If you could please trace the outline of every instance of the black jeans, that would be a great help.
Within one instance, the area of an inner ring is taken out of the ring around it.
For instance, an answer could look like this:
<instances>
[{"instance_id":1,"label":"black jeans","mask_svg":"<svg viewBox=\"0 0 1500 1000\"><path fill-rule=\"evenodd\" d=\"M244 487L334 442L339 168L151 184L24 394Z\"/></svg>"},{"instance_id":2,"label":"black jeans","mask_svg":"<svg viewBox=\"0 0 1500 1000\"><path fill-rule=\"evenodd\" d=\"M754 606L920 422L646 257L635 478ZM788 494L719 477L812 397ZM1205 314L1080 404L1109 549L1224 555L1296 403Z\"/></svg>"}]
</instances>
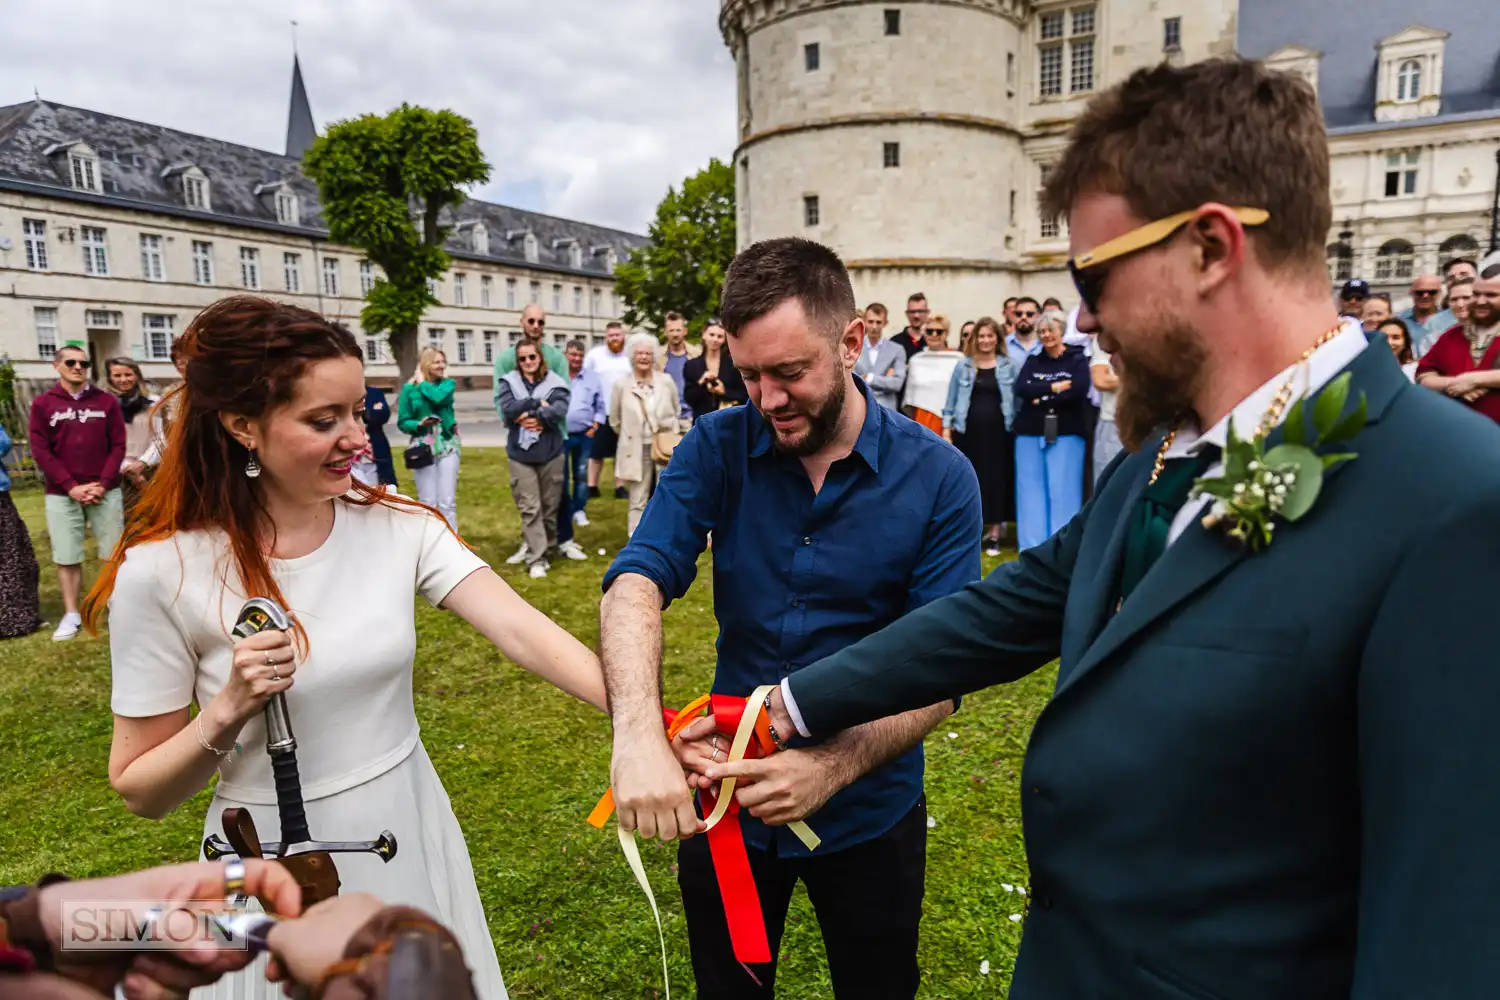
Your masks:
<instances>
[{"instance_id":1,"label":"black jeans","mask_svg":"<svg viewBox=\"0 0 1500 1000\"><path fill-rule=\"evenodd\" d=\"M767 1000L774 996L776 962L793 888L802 879L822 930L835 997L845 1000L911 1000L920 982L916 954L924 889L927 818L924 796L893 828L879 837L830 854L784 859L753 848L747 849L765 920L773 962L752 967L764 986L758 986L734 957L706 836L697 836L679 845L679 878L688 928L692 961L700 1000Z\"/></svg>"}]
</instances>

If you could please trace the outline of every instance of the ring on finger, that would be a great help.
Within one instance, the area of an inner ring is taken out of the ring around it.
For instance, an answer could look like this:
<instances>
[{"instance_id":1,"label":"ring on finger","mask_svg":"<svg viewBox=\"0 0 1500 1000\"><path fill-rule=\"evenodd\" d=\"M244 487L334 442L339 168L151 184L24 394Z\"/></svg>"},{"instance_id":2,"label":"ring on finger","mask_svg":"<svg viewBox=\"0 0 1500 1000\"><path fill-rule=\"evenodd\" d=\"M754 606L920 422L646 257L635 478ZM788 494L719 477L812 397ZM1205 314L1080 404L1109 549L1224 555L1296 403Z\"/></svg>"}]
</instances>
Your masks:
<instances>
[{"instance_id":1,"label":"ring on finger","mask_svg":"<svg viewBox=\"0 0 1500 1000\"><path fill-rule=\"evenodd\" d=\"M274 666L275 662L270 651L265 652L265 661L266 665L270 666Z\"/></svg>"},{"instance_id":2,"label":"ring on finger","mask_svg":"<svg viewBox=\"0 0 1500 1000\"><path fill-rule=\"evenodd\" d=\"M277 681L281 680L278 669L274 663L272 667L273 680Z\"/></svg>"},{"instance_id":3,"label":"ring on finger","mask_svg":"<svg viewBox=\"0 0 1500 1000\"><path fill-rule=\"evenodd\" d=\"M237 896L243 892L246 874L245 866L242 860L238 859L224 861L225 893L227 897Z\"/></svg>"}]
</instances>

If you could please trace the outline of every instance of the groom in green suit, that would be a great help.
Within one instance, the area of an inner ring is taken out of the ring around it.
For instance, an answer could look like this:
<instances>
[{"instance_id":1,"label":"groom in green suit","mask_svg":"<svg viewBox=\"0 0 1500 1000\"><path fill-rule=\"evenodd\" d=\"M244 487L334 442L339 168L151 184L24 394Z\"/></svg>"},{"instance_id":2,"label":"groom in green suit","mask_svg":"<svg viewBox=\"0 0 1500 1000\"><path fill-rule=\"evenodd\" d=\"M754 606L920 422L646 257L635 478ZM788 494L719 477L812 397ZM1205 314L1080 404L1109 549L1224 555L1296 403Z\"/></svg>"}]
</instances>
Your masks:
<instances>
[{"instance_id":1,"label":"groom in green suit","mask_svg":"<svg viewBox=\"0 0 1500 1000\"><path fill-rule=\"evenodd\" d=\"M787 678L769 701L773 726L817 737L1018 678L1060 658L1055 694L1033 730L1022 779L1032 894L1011 1000L1333 1000L1476 1000L1500 996L1500 613L1489 581L1500 569L1500 428L1451 401L1409 385L1384 342L1368 348L1358 322L1339 324L1323 261L1331 217L1326 135L1314 92L1300 79L1235 59L1139 72L1090 103L1043 192L1048 211L1068 216L1082 331L1097 331L1121 378L1117 423L1129 451L1102 476L1091 502L1058 534L980 581ZM1342 439L1315 472L1248 449L1315 441L1335 424ZM755 773L760 761L710 767L709 777ZM1218 480L1219 501L1193 491L1203 479Z\"/></svg>"}]
</instances>

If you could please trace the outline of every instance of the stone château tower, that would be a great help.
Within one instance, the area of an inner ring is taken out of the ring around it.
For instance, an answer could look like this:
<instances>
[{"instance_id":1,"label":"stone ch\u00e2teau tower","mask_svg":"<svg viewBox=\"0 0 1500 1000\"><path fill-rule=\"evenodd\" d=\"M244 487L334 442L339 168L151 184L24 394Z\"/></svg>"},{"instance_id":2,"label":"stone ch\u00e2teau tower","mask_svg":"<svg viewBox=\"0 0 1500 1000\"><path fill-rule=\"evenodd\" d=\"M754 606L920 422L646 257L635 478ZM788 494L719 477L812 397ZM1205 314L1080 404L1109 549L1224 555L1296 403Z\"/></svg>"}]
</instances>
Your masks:
<instances>
[{"instance_id":1,"label":"stone ch\u00e2teau tower","mask_svg":"<svg viewBox=\"0 0 1500 1000\"><path fill-rule=\"evenodd\" d=\"M738 144L735 161L740 246L775 236L802 235L834 247L849 266L860 304L879 299L891 309L891 332L903 328L906 295L919 290L955 324L999 311L1006 295L1073 298L1065 271L1067 230L1041 222L1035 200L1045 169L1064 146L1067 128L1092 94L1144 64L1197 59L1234 49L1236 0L721 0L720 26L738 67Z\"/></svg>"}]
</instances>

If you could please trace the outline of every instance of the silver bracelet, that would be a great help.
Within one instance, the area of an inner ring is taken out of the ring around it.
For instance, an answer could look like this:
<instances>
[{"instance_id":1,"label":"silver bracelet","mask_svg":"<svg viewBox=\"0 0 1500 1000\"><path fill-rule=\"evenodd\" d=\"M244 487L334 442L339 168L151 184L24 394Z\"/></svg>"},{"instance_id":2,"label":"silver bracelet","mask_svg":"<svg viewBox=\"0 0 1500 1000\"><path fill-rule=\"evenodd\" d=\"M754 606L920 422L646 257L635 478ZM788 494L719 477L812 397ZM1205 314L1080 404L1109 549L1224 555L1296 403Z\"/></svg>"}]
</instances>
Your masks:
<instances>
[{"instance_id":1,"label":"silver bracelet","mask_svg":"<svg viewBox=\"0 0 1500 1000\"><path fill-rule=\"evenodd\" d=\"M764 707L767 714L767 728L778 751L786 749L786 742L777 731L773 724L770 723L771 705L771 694L769 691L764 698Z\"/></svg>"},{"instance_id":2,"label":"silver bracelet","mask_svg":"<svg viewBox=\"0 0 1500 1000\"><path fill-rule=\"evenodd\" d=\"M203 748L219 757L226 757L234 753L242 752L241 745L236 741L231 750L219 750L208 742L204 734L202 723L203 714L201 710L196 717L195 723L198 740Z\"/></svg>"}]
</instances>

